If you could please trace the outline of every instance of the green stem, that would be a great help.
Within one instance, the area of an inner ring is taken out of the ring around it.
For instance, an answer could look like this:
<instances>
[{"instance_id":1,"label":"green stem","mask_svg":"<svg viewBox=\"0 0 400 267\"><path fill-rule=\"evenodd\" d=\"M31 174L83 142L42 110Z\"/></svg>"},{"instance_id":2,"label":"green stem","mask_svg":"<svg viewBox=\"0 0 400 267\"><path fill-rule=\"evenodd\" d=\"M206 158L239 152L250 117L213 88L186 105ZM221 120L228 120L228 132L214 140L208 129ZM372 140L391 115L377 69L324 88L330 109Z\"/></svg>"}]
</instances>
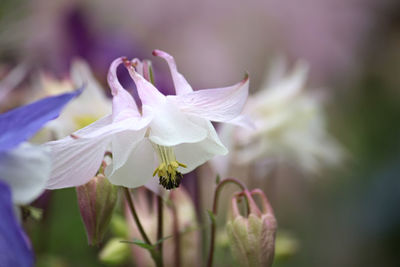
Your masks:
<instances>
[{"instance_id":1,"label":"green stem","mask_svg":"<svg viewBox=\"0 0 400 267\"><path fill-rule=\"evenodd\" d=\"M151 246L153 246L150 240L145 232L137 214L131 194L128 188L124 187L123 188L125 195L127 201L134 220L142 237L147 244ZM155 262L157 267L163 267L162 260L159 251L152 249L150 252L152 257Z\"/></svg>"},{"instance_id":2,"label":"green stem","mask_svg":"<svg viewBox=\"0 0 400 267\"><path fill-rule=\"evenodd\" d=\"M218 201L219 195L223 186L229 183L231 183L235 184L241 188L243 190L247 189L246 188L246 187L243 183L238 180L234 178L227 178L223 180L217 185L217 186L214 193L213 206L212 212L215 217L217 215ZM215 241L215 236L216 226L215 221L213 218L211 221L211 235L210 242L209 255L207 265L209 267L211 267L213 262L214 247Z\"/></svg>"},{"instance_id":3,"label":"green stem","mask_svg":"<svg viewBox=\"0 0 400 267\"><path fill-rule=\"evenodd\" d=\"M151 241L150 240L145 232L143 227L137 214L130 192L128 188L124 187L123 189L124 189L125 196L127 200L129 207L135 222L142 237L147 244L152 245Z\"/></svg>"},{"instance_id":4,"label":"green stem","mask_svg":"<svg viewBox=\"0 0 400 267\"><path fill-rule=\"evenodd\" d=\"M158 194L157 197L157 216L158 214L157 221L157 241L161 240L163 237L163 199ZM161 263L162 264L163 263L162 259L163 253L163 242L159 242L157 245L157 249L160 255Z\"/></svg>"}]
</instances>

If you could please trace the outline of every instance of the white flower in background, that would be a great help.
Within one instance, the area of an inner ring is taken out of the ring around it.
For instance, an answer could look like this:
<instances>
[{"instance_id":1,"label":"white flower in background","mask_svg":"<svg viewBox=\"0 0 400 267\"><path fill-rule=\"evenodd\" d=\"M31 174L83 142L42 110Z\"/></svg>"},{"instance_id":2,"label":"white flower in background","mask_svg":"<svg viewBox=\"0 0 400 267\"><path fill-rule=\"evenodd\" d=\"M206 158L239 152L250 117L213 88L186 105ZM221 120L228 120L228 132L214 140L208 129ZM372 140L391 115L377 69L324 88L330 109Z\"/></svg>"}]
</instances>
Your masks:
<instances>
[{"instance_id":1,"label":"white flower in background","mask_svg":"<svg viewBox=\"0 0 400 267\"><path fill-rule=\"evenodd\" d=\"M52 149L53 165L51 177L46 188L53 189L77 186L87 183L97 172L105 154L112 154L112 162L105 170L107 178L114 184L132 188L144 185L150 181L153 176L158 175L160 183L168 190L179 186L183 174L191 171L216 155L223 155L227 153L227 149L222 145L214 128L210 121L225 122L244 124L245 118L239 117L248 95L248 77L235 85L227 87L194 91L186 80L178 71L173 57L163 51L155 50L152 54L164 58L169 65L177 95L163 95L148 81L142 75L149 74L147 69L140 68L148 64L137 59L130 61L125 58L118 58L111 64L108 76L108 82L112 92L113 98L112 114L107 116L63 139L45 144ZM119 83L116 73L117 67L122 64L126 66L135 84L142 104L140 109L131 95Z\"/></svg>"},{"instance_id":2,"label":"white flower in background","mask_svg":"<svg viewBox=\"0 0 400 267\"><path fill-rule=\"evenodd\" d=\"M220 172L225 173L233 162L243 164L265 162L269 164L284 163L294 164L306 172L313 173L317 172L324 166L333 166L339 164L343 157L343 149L327 131L325 115L320 100L314 96L304 91L308 68L305 62L298 62L290 73L286 73L286 67L283 61L278 61L271 72L267 73L267 78L261 90L249 97L243 112L254 120L256 130L252 131L247 129L223 125L221 131L222 139L226 145L234 150L233 154L228 158L220 157L213 163Z\"/></svg>"},{"instance_id":3,"label":"white flower in background","mask_svg":"<svg viewBox=\"0 0 400 267\"><path fill-rule=\"evenodd\" d=\"M86 126L103 117L111 112L111 99L107 98L103 89L93 75L88 64L82 60L75 60L72 64L70 74L70 79L58 80L46 74L41 75L41 91L38 93L42 96L49 96L72 91L78 88L85 88L79 98L69 104L58 119L50 122L45 128L51 131L52 138L58 139L67 136L73 132Z\"/></svg>"}]
</instances>

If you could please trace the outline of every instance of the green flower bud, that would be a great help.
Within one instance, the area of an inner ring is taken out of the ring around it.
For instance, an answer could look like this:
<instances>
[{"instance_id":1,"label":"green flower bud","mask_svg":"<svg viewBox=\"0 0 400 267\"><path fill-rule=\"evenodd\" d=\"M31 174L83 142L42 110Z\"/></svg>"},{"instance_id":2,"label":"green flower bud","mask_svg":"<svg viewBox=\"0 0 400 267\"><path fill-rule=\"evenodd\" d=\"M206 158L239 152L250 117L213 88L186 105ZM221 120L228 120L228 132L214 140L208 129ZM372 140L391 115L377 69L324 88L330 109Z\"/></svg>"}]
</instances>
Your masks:
<instances>
[{"instance_id":1,"label":"green flower bud","mask_svg":"<svg viewBox=\"0 0 400 267\"><path fill-rule=\"evenodd\" d=\"M128 244L121 242L121 239L117 238L112 238L114 239L110 239L101 251L99 255L99 257L100 261L106 264L111 265L116 265L120 266L128 261L130 257L130 253L131 253L129 244Z\"/></svg>"},{"instance_id":2,"label":"green flower bud","mask_svg":"<svg viewBox=\"0 0 400 267\"><path fill-rule=\"evenodd\" d=\"M227 230L231 248L233 254L241 264L243 266L249 266L253 267L262 266L271 266L274 258L275 238L277 227L277 223L272 209L266 197L262 191L257 189L250 192L246 190L239 194L235 195L232 199L232 210L234 218L227 223ZM247 217L241 215L237 204L239 199L244 196L246 198L249 208L249 213ZM262 211L260 211L253 198L254 195L259 195L262 202Z\"/></svg>"},{"instance_id":3,"label":"green flower bud","mask_svg":"<svg viewBox=\"0 0 400 267\"><path fill-rule=\"evenodd\" d=\"M114 187L101 173L90 180L87 184L77 187L76 188L78 203L82 219L84 223L88 239L88 243L91 245L97 245L101 242L108 227L112 216L113 210L116 204L118 194L118 189L115 185Z\"/></svg>"}]
</instances>

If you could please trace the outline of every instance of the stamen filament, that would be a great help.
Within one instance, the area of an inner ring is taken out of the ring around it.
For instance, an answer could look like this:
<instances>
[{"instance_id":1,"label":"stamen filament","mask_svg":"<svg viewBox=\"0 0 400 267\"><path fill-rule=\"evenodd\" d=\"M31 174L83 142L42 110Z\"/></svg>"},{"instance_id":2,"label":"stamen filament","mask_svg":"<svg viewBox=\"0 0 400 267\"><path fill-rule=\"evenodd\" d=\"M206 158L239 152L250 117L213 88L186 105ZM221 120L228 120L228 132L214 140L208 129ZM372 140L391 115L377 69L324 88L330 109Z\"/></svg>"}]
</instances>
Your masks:
<instances>
[{"instance_id":1,"label":"stamen filament","mask_svg":"<svg viewBox=\"0 0 400 267\"><path fill-rule=\"evenodd\" d=\"M186 165L177 161L172 147L162 146L163 145L152 144L154 149L157 153L160 163L153 173L154 177L157 173L159 177L159 183L169 190L175 188L179 187L181 180L183 176L177 169L180 167L186 168Z\"/></svg>"}]
</instances>

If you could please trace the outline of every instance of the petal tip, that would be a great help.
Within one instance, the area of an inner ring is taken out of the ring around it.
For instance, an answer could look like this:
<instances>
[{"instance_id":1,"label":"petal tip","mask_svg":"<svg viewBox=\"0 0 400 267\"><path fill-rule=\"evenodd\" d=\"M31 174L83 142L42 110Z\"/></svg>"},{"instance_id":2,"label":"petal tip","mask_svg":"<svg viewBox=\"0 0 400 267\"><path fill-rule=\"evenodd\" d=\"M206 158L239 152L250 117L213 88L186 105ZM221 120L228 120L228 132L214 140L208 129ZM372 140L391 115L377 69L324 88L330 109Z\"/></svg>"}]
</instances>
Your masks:
<instances>
[{"instance_id":1,"label":"petal tip","mask_svg":"<svg viewBox=\"0 0 400 267\"><path fill-rule=\"evenodd\" d=\"M130 60L129 61L127 57L121 57L122 61L124 65L124 66L128 68L132 66L132 62Z\"/></svg>"},{"instance_id":2,"label":"petal tip","mask_svg":"<svg viewBox=\"0 0 400 267\"><path fill-rule=\"evenodd\" d=\"M249 73L246 71L244 75L244 77L242 81L240 82L243 84L247 82L248 82L249 78Z\"/></svg>"},{"instance_id":3,"label":"petal tip","mask_svg":"<svg viewBox=\"0 0 400 267\"><path fill-rule=\"evenodd\" d=\"M153 49L152 55L155 56L163 58L166 60L170 60L174 58L169 54L168 53L161 50L155 49L154 51Z\"/></svg>"}]
</instances>

